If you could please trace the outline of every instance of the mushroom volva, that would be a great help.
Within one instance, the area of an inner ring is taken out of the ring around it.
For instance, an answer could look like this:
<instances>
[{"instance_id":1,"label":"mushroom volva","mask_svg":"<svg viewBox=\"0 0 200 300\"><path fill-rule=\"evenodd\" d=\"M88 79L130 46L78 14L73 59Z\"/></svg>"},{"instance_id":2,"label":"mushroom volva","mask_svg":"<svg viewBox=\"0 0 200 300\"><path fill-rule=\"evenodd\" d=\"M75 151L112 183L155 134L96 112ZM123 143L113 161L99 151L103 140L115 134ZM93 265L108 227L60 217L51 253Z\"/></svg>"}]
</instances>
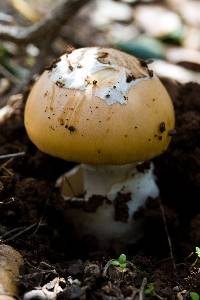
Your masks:
<instances>
[{"instance_id":1,"label":"mushroom volva","mask_svg":"<svg viewBox=\"0 0 200 300\"><path fill-rule=\"evenodd\" d=\"M81 163L64 175L58 181L63 196L69 205L65 212L68 219L74 226L79 236L94 235L101 243L101 240L111 243L115 241L136 241L141 233L139 221L134 220L134 215L138 208L144 206L147 199L157 197L159 193L155 180L152 163L146 168L139 171L141 164L162 153L168 147L170 140L170 133L174 128L175 119L172 102L166 90L158 78L145 62L115 49L107 48L92 47L78 49L69 54L65 54L55 61L49 69L44 71L33 87L28 98L25 109L25 126L28 134L33 143L42 151L65 160ZM78 201L83 205L74 205Z\"/></svg>"}]
</instances>

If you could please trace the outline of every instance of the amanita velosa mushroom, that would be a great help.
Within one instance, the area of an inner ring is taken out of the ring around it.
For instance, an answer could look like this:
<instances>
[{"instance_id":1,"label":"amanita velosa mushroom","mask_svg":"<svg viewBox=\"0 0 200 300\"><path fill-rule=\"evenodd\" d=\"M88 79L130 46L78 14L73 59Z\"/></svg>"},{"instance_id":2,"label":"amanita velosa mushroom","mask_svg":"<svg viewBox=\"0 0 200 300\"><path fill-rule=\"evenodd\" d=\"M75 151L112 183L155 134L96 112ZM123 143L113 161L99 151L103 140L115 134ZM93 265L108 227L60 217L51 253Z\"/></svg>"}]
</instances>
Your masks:
<instances>
[{"instance_id":1,"label":"amanita velosa mushroom","mask_svg":"<svg viewBox=\"0 0 200 300\"><path fill-rule=\"evenodd\" d=\"M115 49L93 47L78 49L69 54L62 55L51 67L43 73L35 84L27 100L25 111L25 127L32 142L42 151L65 160L78 162L82 163L59 179L63 196L68 205L65 213L77 231L78 236L93 235L100 241L108 242L121 241L136 241L140 235L139 221L134 220L134 215L138 208L144 206L147 199L157 197L159 193L153 172L153 166L151 162L148 168L138 171L138 166L165 151L170 141L170 133L174 128L174 111L170 97L160 81L145 62Z\"/></svg>"}]
</instances>

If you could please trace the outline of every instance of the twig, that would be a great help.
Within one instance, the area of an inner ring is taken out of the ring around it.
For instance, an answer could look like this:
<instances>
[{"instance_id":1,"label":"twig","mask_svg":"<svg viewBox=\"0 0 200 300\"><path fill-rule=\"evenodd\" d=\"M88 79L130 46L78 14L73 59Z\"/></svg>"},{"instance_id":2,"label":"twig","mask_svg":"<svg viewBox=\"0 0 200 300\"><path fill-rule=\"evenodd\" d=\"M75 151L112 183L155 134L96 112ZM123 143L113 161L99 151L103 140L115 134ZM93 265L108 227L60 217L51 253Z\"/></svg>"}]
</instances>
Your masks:
<instances>
[{"instance_id":1,"label":"twig","mask_svg":"<svg viewBox=\"0 0 200 300\"><path fill-rule=\"evenodd\" d=\"M10 154L0 155L0 160L7 159L8 159L7 161L0 165L0 170L4 170L9 176L13 176L14 174L11 170L7 169L7 166L12 162L15 157L17 157L25 155L25 152L18 152L20 153L16 153Z\"/></svg>"},{"instance_id":2,"label":"twig","mask_svg":"<svg viewBox=\"0 0 200 300\"><path fill-rule=\"evenodd\" d=\"M27 153L23 152L18 152L18 153L4 154L0 155L0 160L5 159L13 158L16 157L23 156Z\"/></svg>"},{"instance_id":3,"label":"twig","mask_svg":"<svg viewBox=\"0 0 200 300\"><path fill-rule=\"evenodd\" d=\"M7 169L6 169L9 164L13 161L13 158L8 159L7 161L0 165L0 170L4 169L5 170L7 171ZM8 173L9 173L9 172L8 171ZM12 173L12 172L11 171L11 173Z\"/></svg>"},{"instance_id":4,"label":"twig","mask_svg":"<svg viewBox=\"0 0 200 300\"><path fill-rule=\"evenodd\" d=\"M31 26L27 27L20 27L14 26L0 25L0 39L14 42L17 44L26 44L30 43L41 44L42 41L47 40L51 37L51 41L58 35L59 31L64 24L70 19L71 19L78 10L90 0L66 0L54 10L53 9L52 13L43 20Z\"/></svg>"},{"instance_id":5,"label":"twig","mask_svg":"<svg viewBox=\"0 0 200 300\"><path fill-rule=\"evenodd\" d=\"M11 200L7 202L4 202L0 201L0 205L7 205L14 202L15 200L15 198L13 197L9 197L11 198L7 198Z\"/></svg>"},{"instance_id":6,"label":"twig","mask_svg":"<svg viewBox=\"0 0 200 300\"><path fill-rule=\"evenodd\" d=\"M24 229L24 226L20 226L22 227L18 227L13 229L6 232L2 235L0 236L0 240L1 240L10 235L20 230Z\"/></svg>"},{"instance_id":7,"label":"twig","mask_svg":"<svg viewBox=\"0 0 200 300\"><path fill-rule=\"evenodd\" d=\"M7 78L12 82L15 84L19 84L20 82L20 80L16 77L1 64L0 65L0 73Z\"/></svg>"},{"instance_id":8,"label":"twig","mask_svg":"<svg viewBox=\"0 0 200 300\"><path fill-rule=\"evenodd\" d=\"M162 300L167 300L167 299L161 296L155 292L153 294L157 299Z\"/></svg>"},{"instance_id":9,"label":"twig","mask_svg":"<svg viewBox=\"0 0 200 300\"><path fill-rule=\"evenodd\" d=\"M103 277L107 277L107 273L108 269L109 268L111 264L111 260L109 260L106 264L103 270Z\"/></svg>"},{"instance_id":10,"label":"twig","mask_svg":"<svg viewBox=\"0 0 200 300\"><path fill-rule=\"evenodd\" d=\"M53 266L50 265L45 262L41 261L39 265L41 266L42 265L46 266L50 269L45 269L38 267L37 267L33 265L26 259L25 260L25 264L29 265L31 268L37 270L38 272L33 273L30 275L38 274L40 272L45 274L46 273L52 273L56 275L58 275L57 271L56 270Z\"/></svg>"},{"instance_id":11,"label":"twig","mask_svg":"<svg viewBox=\"0 0 200 300\"><path fill-rule=\"evenodd\" d=\"M43 225L42 221L43 223L43 216L42 216L39 221L36 227L36 228L32 234L33 237L37 232L39 229L41 225Z\"/></svg>"},{"instance_id":12,"label":"twig","mask_svg":"<svg viewBox=\"0 0 200 300\"><path fill-rule=\"evenodd\" d=\"M4 244L5 243L9 241L13 240L18 237L21 236L21 235L35 227L37 224L38 223L35 223L23 229L15 234L8 238L3 240ZM1 239L0 241L1 243Z\"/></svg>"},{"instance_id":13,"label":"twig","mask_svg":"<svg viewBox=\"0 0 200 300\"><path fill-rule=\"evenodd\" d=\"M61 4L54 9L46 18L38 22L31 26L27 27L0 25L0 40L12 41L19 45L24 46L30 43L34 44L40 49L40 53L36 60L35 65L30 72L27 78L17 85L12 89L11 93L17 93L22 90L29 85L32 80L34 74L39 73L44 67L46 60L47 55L51 49L52 42L58 37L61 29L79 10L83 6L91 0L64 0Z\"/></svg>"},{"instance_id":14,"label":"twig","mask_svg":"<svg viewBox=\"0 0 200 300\"><path fill-rule=\"evenodd\" d=\"M147 283L147 279L148 278L144 277L142 283L140 287L139 294L139 300L143 300L144 296L144 289Z\"/></svg>"},{"instance_id":15,"label":"twig","mask_svg":"<svg viewBox=\"0 0 200 300\"><path fill-rule=\"evenodd\" d=\"M164 225L165 230L167 237L169 248L170 253L170 257L172 262L173 267L175 276L177 277L177 271L175 262L173 252L173 250L171 238L169 234L169 232L166 219L164 208L162 204L160 197L159 199L159 204L162 217Z\"/></svg>"},{"instance_id":16,"label":"twig","mask_svg":"<svg viewBox=\"0 0 200 300\"><path fill-rule=\"evenodd\" d=\"M13 160L13 158L8 159L7 161L0 165L0 170L1 170L5 171L8 175L9 176L13 176L14 174L12 171L7 168L7 167Z\"/></svg>"}]
</instances>

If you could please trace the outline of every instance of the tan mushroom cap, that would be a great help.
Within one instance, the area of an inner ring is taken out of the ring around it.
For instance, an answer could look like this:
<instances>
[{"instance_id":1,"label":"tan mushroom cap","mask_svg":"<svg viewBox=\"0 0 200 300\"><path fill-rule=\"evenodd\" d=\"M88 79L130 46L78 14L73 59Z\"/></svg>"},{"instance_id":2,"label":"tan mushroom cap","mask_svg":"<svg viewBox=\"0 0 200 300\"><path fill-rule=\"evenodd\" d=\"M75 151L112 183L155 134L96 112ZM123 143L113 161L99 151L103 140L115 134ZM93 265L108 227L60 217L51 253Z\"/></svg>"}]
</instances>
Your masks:
<instances>
[{"instance_id":1,"label":"tan mushroom cap","mask_svg":"<svg viewBox=\"0 0 200 300\"><path fill-rule=\"evenodd\" d=\"M93 47L75 50L69 55L63 55L59 61L53 64L51 69L43 73L35 84L28 98L25 109L25 126L31 140L40 150L49 154L66 160L94 164L123 164L147 160L160 154L167 148L170 141L170 131L174 129L174 112L171 100L166 90L160 81L146 65L134 57L114 49L98 48Z\"/></svg>"}]
</instances>

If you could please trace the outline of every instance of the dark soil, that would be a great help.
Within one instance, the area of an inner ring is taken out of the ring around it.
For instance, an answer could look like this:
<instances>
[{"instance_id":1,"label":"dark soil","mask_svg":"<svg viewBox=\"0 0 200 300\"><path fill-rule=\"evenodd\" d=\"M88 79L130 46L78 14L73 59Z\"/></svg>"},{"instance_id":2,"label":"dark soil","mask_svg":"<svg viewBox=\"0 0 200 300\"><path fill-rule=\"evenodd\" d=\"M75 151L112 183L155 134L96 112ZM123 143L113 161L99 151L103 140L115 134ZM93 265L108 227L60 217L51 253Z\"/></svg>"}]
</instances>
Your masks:
<instances>
[{"instance_id":1,"label":"dark soil","mask_svg":"<svg viewBox=\"0 0 200 300\"><path fill-rule=\"evenodd\" d=\"M130 246L123 250L130 262L125 273L116 268L108 269L106 276L102 275L104 268L109 259L118 257L119 253L113 251L101 252L96 249L94 240L89 240L85 243L78 244L70 226L64 218L63 203L58 191L54 186L55 180L67 170L71 168L73 164L46 155L37 150L27 137L23 123L23 102L19 101L15 113L0 127L0 154L15 153L21 151L27 152L24 156L0 161L0 234L4 243L11 245L22 253L25 263L20 283L21 296L26 291L38 286L42 286L57 276L63 277L67 280L68 276L72 276L73 282L64 284L64 291L58 295L58 299L117 300L131 300L145 282L144 277L147 281L145 299L178 299L190 299L189 291L200 292L200 262L192 266L196 258L195 254L190 255L200 243L200 106L200 85L193 83L183 85L162 79L173 99L176 112L176 133L173 137L169 149L162 155L154 160L161 196L157 201L149 201L146 209L141 210L138 215L145 215L144 238L135 245ZM147 286L152 282L154 286L153 290L148 293ZM20 229L8 234L11 229ZM171 238L172 248L168 246ZM15 237L18 232L22 233ZM162 213L164 209L165 218Z\"/></svg>"}]
</instances>

